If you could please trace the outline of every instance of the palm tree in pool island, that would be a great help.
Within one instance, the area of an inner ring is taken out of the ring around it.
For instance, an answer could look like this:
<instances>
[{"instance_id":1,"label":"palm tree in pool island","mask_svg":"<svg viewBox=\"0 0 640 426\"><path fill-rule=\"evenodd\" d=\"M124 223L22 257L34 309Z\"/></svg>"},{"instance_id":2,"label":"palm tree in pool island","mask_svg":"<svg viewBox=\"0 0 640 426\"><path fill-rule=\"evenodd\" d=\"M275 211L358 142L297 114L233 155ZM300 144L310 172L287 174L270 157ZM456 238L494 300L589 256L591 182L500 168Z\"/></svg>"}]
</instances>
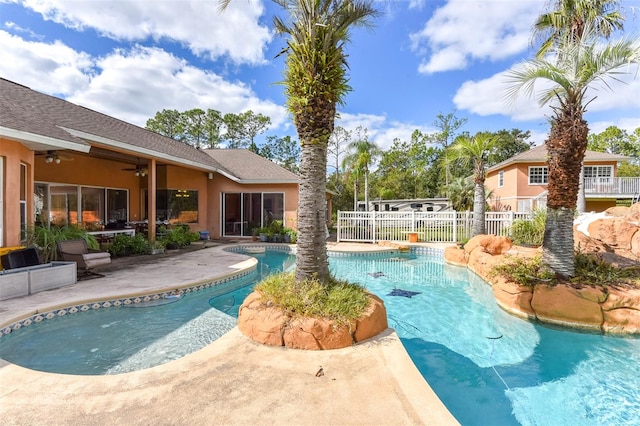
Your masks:
<instances>
[{"instance_id":1,"label":"palm tree in pool island","mask_svg":"<svg viewBox=\"0 0 640 426\"><path fill-rule=\"evenodd\" d=\"M330 277L326 245L326 170L328 141L333 132L337 105L341 104L349 90L345 46L350 40L350 31L355 27L371 27L373 19L380 13L373 7L373 0L274 0L286 13L284 18L274 17L274 25L277 32L287 37L286 47L280 53L286 57L283 84L287 98L287 107L292 116L301 143L300 176L298 216L298 236L296 258L296 282L314 278L322 282L329 282ZM221 8L226 7L231 0L220 0Z\"/></svg>"},{"instance_id":2,"label":"palm tree in pool island","mask_svg":"<svg viewBox=\"0 0 640 426\"><path fill-rule=\"evenodd\" d=\"M609 82L634 69L640 62L640 41L623 38L604 44L590 23L586 23L583 31L578 39L573 32L567 31L545 57L527 61L509 73L509 79L512 84L506 94L513 100L522 91L531 96L537 91L539 104L552 106L551 130L546 143L548 154L547 218L543 243L543 263L560 276L571 277L575 274L573 232L573 222L580 182L580 172L587 145L588 126L583 117L588 104L596 98L592 91L598 88L609 88ZM546 85L535 87L536 81L543 81Z\"/></svg>"}]
</instances>

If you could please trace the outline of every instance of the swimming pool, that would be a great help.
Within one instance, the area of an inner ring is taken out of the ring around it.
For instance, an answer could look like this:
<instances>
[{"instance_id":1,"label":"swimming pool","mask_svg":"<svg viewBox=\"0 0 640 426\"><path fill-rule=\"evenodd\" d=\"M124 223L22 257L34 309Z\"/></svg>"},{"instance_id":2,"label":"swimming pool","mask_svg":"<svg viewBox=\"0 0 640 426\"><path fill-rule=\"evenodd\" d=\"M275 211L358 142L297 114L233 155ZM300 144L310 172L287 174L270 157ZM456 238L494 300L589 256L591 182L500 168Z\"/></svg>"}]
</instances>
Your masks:
<instances>
[{"instance_id":1,"label":"swimming pool","mask_svg":"<svg viewBox=\"0 0 640 426\"><path fill-rule=\"evenodd\" d=\"M540 327L506 314L496 306L489 286L464 268L445 265L442 258L411 254L330 257L330 267L337 276L359 282L384 299L391 327L395 328L415 364L444 403L462 424L636 424L640 414L640 340L569 332ZM175 302L156 307L99 309L83 315L83 326L97 318L98 328L87 332L74 331L78 342L96 338L83 348L71 349L73 342L62 345L63 352L52 357L48 364L55 366L65 362L64 358L75 359L71 364L85 366L75 352L85 352L89 359L97 358L108 359L109 352L133 345L136 349L121 360L106 362L106 370L74 374L105 374L144 368L149 359L175 359L198 345L205 345L234 325L238 307L259 274L290 268L294 259L283 253L270 251L263 255L254 255L260 262L259 271L253 276L187 295ZM41 322L0 339L0 356L18 364L37 369L48 369L25 364L24 356L31 351L40 362L48 353L35 340L39 334L57 336L70 328L68 321L77 315ZM133 331L124 322L123 314L137 316L144 332L158 328L162 331L148 338ZM24 332L26 345L16 360L9 359L8 344L14 345ZM118 348L108 349L98 345L107 340L117 341ZM174 310L168 320L157 319ZM415 293L392 292L396 289Z\"/></svg>"}]
</instances>

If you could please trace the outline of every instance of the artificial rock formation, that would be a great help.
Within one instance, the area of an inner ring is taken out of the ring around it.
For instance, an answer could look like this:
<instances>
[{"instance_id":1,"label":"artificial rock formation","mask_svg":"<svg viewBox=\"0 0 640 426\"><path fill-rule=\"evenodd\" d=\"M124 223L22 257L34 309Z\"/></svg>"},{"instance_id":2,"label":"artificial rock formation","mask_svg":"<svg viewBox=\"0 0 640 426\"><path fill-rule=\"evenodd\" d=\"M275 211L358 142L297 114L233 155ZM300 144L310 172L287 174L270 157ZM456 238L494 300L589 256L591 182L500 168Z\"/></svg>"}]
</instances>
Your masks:
<instances>
[{"instance_id":1,"label":"artificial rock formation","mask_svg":"<svg viewBox=\"0 0 640 426\"><path fill-rule=\"evenodd\" d=\"M321 318L315 318L293 317L282 312L282 310L264 301L260 293L254 291L244 301L239 311L238 326L241 332L256 342L268 345L283 346L294 349L323 350L343 348L375 336L388 328L386 311L383 301L375 295L370 295L371 303L362 317L348 325L337 326L333 321Z\"/></svg>"},{"instance_id":2,"label":"artificial rock formation","mask_svg":"<svg viewBox=\"0 0 640 426\"><path fill-rule=\"evenodd\" d=\"M535 249L512 246L509 238L482 235L472 238L463 248L453 247L445 248L445 260L449 263L467 267L491 284L496 301L500 307L515 315L548 323L621 334L640 334L640 289L628 289L594 286L593 283L548 285L540 284L532 287L506 281L503 277L491 277L490 273L494 267L502 263L506 256L532 257L541 254L541 249ZM586 225L587 233L581 231L585 226L578 226L574 235L575 247L585 252L593 252L605 260L621 266L639 266L640 254L640 229L637 222L640 217L640 204L636 204L631 208L615 208L615 215L599 217Z\"/></svg>"}]
</instances>

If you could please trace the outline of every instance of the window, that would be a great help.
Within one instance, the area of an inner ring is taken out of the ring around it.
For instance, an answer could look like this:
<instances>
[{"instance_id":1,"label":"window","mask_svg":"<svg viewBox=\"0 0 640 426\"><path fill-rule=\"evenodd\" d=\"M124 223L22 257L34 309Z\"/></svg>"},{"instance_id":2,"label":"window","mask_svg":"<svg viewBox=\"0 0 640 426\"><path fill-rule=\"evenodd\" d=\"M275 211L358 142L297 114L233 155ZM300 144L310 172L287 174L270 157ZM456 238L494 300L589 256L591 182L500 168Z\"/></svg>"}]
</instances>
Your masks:
<instances>
[{"instance_id":1,"label":"window","mask_svg":"<svg viewBox=\"0 0 640 426\"><path fill-rule=\"evenodd\" d=\"M528 172L529 170L529 185L536 184L548 184L548 169L545 165L544 167L529 167Z\"/></svg>"},{"instance_id":2,"label":"window","mask_svg":"<svg viewBox=\"0 0 640 426\"><path fill-rule=\"evenodd\" d=\"M613 166L584 166L584 178L608 178L612 177L613 173Z\"/></svg>"},{"instance_id":3,"label":"window","mask_svg":"<svg viewBox=\"0 0 640 426\"><path fill-rule=\"evenodd\" d=\"M43 183L35 183L35 198L40 201L41 209L35 211L37 223L50 223L58 226L83 223L86 228L90 230L96 225L114 226L115 224L124 225L128 220L128 191L124 189L117 189L94 187L81 187L74 185L59 185Z\"/></svg>"},{"instance_id":4,"label":"window","mask_svg":"<svg viewBox=\"0 0 640 426\"><path fill-rule=\"evenodd\" d=\"M503 187L504 185L504 171L499 171L498 176L498 187Z\"/></svg>"},{"instance_id":5,"label":"window","mask_svg":"<svg viewBox=\"0 0 640 426\"><path fill-rule=\"evenodd\" d=\"M198 191L194 190L178 189L158 189L156 199L156 219L159 221L167 221L170 223L198 223Z\"/></svg>"},{"instance_id":6,"label":"window","mask_svg":"<svg viewBox=\"0 0 640 426\"><path fill-rule=\"evenodd\" d=\"M19 207L20 223L20 240L23 241L26 239L27 221L27 165L22 163L20 165L20 203Z\"/></svg>"}]
</instances>

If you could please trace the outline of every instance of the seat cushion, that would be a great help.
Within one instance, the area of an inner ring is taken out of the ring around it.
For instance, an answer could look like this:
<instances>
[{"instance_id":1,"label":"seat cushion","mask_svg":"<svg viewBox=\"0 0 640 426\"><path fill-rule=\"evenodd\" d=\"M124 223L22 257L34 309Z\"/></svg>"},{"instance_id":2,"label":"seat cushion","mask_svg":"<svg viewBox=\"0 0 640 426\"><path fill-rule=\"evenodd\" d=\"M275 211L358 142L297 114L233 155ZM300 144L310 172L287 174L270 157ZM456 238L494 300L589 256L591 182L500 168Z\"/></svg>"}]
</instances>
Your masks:
<instances>
[{"instance_id":1,"label":"seat cushion","mask_svg":"<svg viewBox=\"0 0 640 426\"><path fill-rule=\"evenodd\" d=\"M94 253L90 253L84 254L82 256L85 261L95 260L99 259L110 258L111 256L109 252L98 252Z\"/></svg>"}]
</instances>

